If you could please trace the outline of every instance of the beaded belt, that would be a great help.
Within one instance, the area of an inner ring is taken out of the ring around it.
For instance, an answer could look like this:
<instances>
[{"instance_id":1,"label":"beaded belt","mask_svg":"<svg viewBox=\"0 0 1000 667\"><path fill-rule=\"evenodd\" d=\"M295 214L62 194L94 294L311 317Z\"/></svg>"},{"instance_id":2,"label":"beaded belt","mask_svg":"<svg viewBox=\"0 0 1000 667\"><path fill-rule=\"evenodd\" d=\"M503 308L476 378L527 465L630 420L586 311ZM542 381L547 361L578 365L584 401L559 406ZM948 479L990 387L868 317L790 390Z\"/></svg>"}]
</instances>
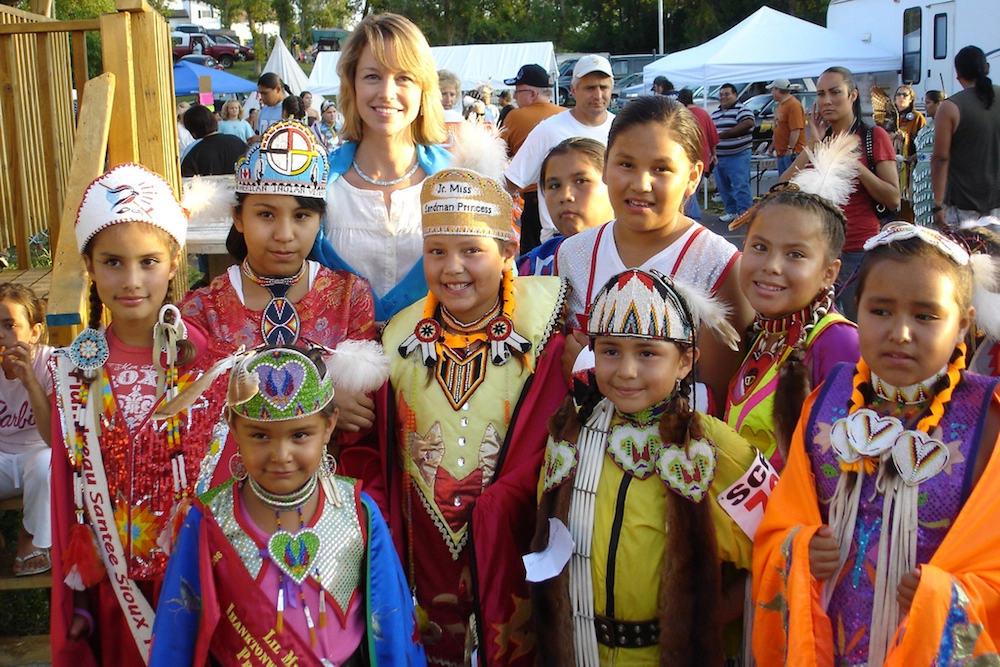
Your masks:
<instances>
[{"instance_id":1,"label":"beaded belt","mask_svg":"<svg viewBox=\"0 0 1000 667\"><path fill-rule=\"evenodd\" d=\"M643 621L622 621L595 614L594 620L598 642L606 646L614 648L643 648L657 645L660 631L659 620Z\"/></svg>"}]
</instances>

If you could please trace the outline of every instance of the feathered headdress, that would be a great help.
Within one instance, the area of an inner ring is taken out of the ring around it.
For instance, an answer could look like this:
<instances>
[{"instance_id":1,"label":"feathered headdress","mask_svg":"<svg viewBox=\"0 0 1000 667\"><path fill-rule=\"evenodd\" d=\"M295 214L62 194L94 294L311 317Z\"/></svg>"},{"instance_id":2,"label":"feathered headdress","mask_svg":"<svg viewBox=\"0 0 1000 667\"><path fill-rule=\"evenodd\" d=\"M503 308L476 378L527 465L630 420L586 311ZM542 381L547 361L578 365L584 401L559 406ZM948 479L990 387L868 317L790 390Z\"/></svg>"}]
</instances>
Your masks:
<instances>
[{"instance_id":1,"label":"feathered headdress","mask_svg":"<svg viewBox=\"0 0 1000 667\"><path fill-rule=\"evenodd\" d=\"M841 133L818 143L813 149L805 148L810 161L810 166L797 172L788 184L782 183L772 188L772 192L785 192L795 190L823 198L835 207L841 209L845 206L851 194L856 189L856 177L859 169L860 145L859 139L855 134ZM761 204L767 201L766 196L762 201L739 217L730 224L729 229L734 230L745 224L752 219Z\"/></svg>"}]
</instances>

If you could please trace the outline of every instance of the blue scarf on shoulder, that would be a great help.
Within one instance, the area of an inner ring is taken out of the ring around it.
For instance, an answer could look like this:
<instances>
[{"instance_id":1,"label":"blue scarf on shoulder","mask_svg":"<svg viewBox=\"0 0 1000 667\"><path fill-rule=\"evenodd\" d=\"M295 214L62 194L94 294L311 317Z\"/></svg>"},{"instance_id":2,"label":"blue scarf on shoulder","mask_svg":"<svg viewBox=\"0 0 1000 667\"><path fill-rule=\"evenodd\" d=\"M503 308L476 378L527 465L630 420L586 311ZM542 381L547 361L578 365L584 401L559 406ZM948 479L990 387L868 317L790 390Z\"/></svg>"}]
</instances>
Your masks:
<instances>
[{"instance_id":1,"label":"blue scarf on shoulder","mask_svg":"<svg viewBox=\"0 0 1000 667\"><path fill-rule=\"evenodd\" d=\"M416 301L425 297L428 291L421 258L400 282L381 298L373 294L375 306L375 321L380 322L388 321L393 315ZM309 257L330 269L348 271L358 276L365 277L344 260L325 237L324 226L322 224ZM420 166L428 176L449 166L452 160L451 154L441 146L417 144L417 159ZM329 154L330 170L327 186L329 188L335 180L350 169L358 146L357 142L346 142Z\"/></svg>"}]
</instances>

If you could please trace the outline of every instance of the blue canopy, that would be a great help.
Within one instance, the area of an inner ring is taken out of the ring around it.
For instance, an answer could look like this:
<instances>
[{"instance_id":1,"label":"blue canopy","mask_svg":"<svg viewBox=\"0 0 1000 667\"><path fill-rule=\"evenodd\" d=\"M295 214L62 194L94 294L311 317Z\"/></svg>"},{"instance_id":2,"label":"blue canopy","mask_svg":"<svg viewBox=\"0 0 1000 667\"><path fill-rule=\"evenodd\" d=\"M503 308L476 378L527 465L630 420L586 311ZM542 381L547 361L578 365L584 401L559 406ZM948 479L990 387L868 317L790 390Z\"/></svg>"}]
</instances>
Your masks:
<instances>
[{"instance_id":1,"label":"blue canopy","mask_svg":"<svg viewBox=\"0 0 1000 667\"><path fill-rule=\"evenodd\" d=\"M255 82L215 69L202 66L188 61L180 60L174 66L175 96L195 95L199 94L199 77L207 75L212 78L212 92L217 95L222 94L247 93L256 91L258 86Z\"/></svg>"}]
</instances>

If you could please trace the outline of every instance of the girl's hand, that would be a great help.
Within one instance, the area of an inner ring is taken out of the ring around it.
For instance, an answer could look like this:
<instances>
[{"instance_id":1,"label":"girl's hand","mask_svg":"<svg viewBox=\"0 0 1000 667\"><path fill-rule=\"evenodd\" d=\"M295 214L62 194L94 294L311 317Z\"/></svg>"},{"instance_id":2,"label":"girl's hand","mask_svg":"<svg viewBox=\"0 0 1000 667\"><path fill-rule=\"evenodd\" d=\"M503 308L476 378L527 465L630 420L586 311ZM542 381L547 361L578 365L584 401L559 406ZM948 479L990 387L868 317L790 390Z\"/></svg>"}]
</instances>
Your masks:
<instances>
[{"instance_id":1,"label":"girl's hand","mask_svg":"<svg viewBox=\"0 0 1000 667\"><path fill-rule=\"evenodd\" d=\"M336 393L336 400L339 411L339 416L336 426L337 430L353 433L372 428L374 424L375 414L374 410L375 406L373 399L363 393L351 393L341 390Z\"/></svg>"},{"instance_id":2,"label":"girl's hand","mask_svg":"<svg viewBox=\"0 0 1000 667\"><path fill-rule=\"evenodd\" d=\"M809 562L812 575L818 580L825 581L835 576L839 571L840 552L838 543L830 527L824 524L815 534L809 542Z\"/></svg>"},{"instance_id":3,"label":"girl's hand","mask_svg":"<svg viewBox=\"0 0 1000 667\"><path fill-rule=\"evenodd\" d=\"M13 367L16 378L26 385L30 385L38 382L34 372L32 361L32 353L31 346L24 342L19 342L14 345L4 348L2 354L10 362Z\"/></svg>"},{"instance_id":4,"label":"girl's hand","mask_svg":"<svg viewBox=\"0 0 1000 667\"><path fill-rule=\"evenodd\" d=\"M67 634L67 639L74 642L87 637L91 634L92 630L91 625L91 619L79 613L74 613L69 630Z\"/></svg>"},{"instance_id":5,"label":"girl's hand","mask_svg":"<svg viewBox=\"0 0 1000 667\"><path fill-rule=\"evenodd\" d=\"M917 567L906 574L902 577L897 587L897 594L896 599L900 606L902 612L905 614L909 613L921 575L921 569Z\"/></svg>"}]
</instances>

